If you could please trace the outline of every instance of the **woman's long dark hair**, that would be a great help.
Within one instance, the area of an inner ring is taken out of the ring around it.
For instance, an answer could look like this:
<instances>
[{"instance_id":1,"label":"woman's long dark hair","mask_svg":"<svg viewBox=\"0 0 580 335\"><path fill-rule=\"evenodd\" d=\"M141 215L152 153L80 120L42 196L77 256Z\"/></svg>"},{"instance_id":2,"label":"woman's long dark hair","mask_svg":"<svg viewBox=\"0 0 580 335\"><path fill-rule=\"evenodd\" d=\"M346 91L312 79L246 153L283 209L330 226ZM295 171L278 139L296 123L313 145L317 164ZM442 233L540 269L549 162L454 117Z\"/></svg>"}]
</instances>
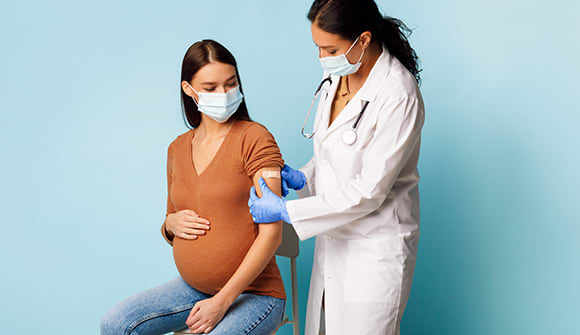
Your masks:
<instances>
[{"instance_id":1,"label":"woman's long dark hair","mask_svg":"<svg viewBox=\"0 0 580 335\"><path fill-rule=\"evenodd\" d=\"M401 21L381 14L374 0L315 0L312 5L307 16L310 21L317 24L323 30L333 34L337 34L353 42L363 32L370 31L373 38L388 49L390 53L398 59L414 76L419 84L421 70L418 64L418 57L408 41L407 36L411 34L411 30Z\"/></svg>"},{"instance_id":2,"label":"woman's long dark hair","mask_svg":"<svg viewBox=\"0 0 580 335\"><path fill-rule=\"evenodd\" d=\"M212 40L202 40L191 45L184 56L182 64L181 81L185 81L190 82L195 74L204 66L211 62L218 62L228 64L234 66L240 90L243 94L241 82L236 62L234 57L224 46L217 42ZM183 115L186 123L190 128L194 128L198 127L201 121L201 114L192 98L186 94L182 89L180 89ZM241 120L251 121L248 112L246 104L244 99L236 111L231 118Z\"/></svg>"}]
</instances>

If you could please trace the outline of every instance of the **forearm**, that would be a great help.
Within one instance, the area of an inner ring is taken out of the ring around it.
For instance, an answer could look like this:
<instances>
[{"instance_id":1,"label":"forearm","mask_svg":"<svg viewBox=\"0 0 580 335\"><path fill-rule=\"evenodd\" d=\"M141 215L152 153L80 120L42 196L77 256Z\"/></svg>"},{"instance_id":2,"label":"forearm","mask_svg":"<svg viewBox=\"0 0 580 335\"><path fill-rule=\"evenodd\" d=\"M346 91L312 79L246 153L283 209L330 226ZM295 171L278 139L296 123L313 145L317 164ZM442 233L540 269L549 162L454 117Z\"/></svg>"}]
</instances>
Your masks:
<instances>
[{"instance_id":1,"label":"forearm","mask_svg":"<svg viewBox=\"0 0 580 335\"><path fill-rule=\"evenodd\" d=\"M226 302L231 305L235 300L262 272L275 254L282 241L282 222L270 223L267 231L260 232L245 256L242 262L223 288L215 295Z\"/></svg>"}]
</instances>

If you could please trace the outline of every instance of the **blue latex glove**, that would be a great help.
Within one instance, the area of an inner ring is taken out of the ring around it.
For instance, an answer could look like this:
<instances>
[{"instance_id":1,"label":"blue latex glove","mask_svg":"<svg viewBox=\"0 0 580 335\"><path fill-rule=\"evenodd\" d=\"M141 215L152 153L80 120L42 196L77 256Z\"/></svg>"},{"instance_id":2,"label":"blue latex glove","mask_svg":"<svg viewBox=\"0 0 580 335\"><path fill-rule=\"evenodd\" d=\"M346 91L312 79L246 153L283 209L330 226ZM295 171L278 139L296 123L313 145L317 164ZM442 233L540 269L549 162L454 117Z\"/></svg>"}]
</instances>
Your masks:
<instances>
[{"instance_id":1,"label":"blue latex glove","mask_svg":"<svg viewBox=\"0 0 580 335\"><path fill-rule=\"evenodd\" d=\"M306 176L300 170L296 170L285 164L281 172L282 182L282 196L287 197L290 187L295 190L301 190L305 185L307 181Z\"/></svg>"},{"instance_id":2,"label":"blue latex glove","mask_svg":"<svg viewBox=\"0 0 580 335\"><path fill-rule=\"evenodd\" d=\"M271 191L267 185L263 178L259 178L259 184L262 192L262 196L260 199L257 194L254 186L251 187L248 205L252 216L255 223L268 223L282 221L290 223L290 221L286 206L286 201Z\"/></svg>"}]
</instances>

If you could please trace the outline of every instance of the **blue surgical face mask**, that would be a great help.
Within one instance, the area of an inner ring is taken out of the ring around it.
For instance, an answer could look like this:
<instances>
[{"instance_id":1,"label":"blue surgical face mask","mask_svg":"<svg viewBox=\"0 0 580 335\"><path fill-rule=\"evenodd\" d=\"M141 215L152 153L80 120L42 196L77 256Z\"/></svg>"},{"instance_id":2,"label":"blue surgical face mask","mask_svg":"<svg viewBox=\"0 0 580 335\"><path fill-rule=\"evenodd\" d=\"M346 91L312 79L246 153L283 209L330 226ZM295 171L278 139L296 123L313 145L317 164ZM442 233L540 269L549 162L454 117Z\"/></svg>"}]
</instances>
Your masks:
<instances>
[{"instance_id":1,"label":"blue surgical face mask","mask_svg":"<svg viewBox=\"0 0 580 335\"><path fill-rule=\"evenodd\" d=\"M342 76L348 75L357 72L361 65L361 60L364 54L364 48L359 59L355 64L351 64L348 60L346 56L358 41L360 37L360 35L353 43L347 51L346 53L336 56L332 56L321 58L319 59L322 66L324 70L331 74L335 75Z\"/></svg>"},{"instance_id":2,"label":"blue surgical face mask","mask_svg":"<svg viewBox=\"0 0 580 335\"><path fill-rule=\"evenodd\" d=\"M220 93L198 92L188 83L188 84L199 97L199 101L197 101L192 97L198 108L198 110L205 114L214 120L221 123L226 122L237 110L243 100L243 96L238 85L224 93Z\"/></svg>"}]
</instances>

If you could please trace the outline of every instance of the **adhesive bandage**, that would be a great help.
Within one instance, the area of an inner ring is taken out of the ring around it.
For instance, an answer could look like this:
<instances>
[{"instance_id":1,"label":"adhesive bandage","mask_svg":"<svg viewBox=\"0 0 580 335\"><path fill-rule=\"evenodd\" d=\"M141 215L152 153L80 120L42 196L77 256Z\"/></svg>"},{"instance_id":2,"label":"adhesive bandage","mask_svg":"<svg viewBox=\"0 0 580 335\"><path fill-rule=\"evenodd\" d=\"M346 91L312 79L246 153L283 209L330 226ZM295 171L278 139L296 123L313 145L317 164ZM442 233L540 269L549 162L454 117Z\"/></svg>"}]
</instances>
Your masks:
<instances>
[{"instance_id":1,"label":"adhesive bandage","mask_svg":"<svg viewBox=\"0 0 580 335\"><path fill-rule=\"evenodd\" d=\"M280 173L280 171L265 171L262 173L262 177L265 178L281 178Z\"/></svg>"}]
</instances>

